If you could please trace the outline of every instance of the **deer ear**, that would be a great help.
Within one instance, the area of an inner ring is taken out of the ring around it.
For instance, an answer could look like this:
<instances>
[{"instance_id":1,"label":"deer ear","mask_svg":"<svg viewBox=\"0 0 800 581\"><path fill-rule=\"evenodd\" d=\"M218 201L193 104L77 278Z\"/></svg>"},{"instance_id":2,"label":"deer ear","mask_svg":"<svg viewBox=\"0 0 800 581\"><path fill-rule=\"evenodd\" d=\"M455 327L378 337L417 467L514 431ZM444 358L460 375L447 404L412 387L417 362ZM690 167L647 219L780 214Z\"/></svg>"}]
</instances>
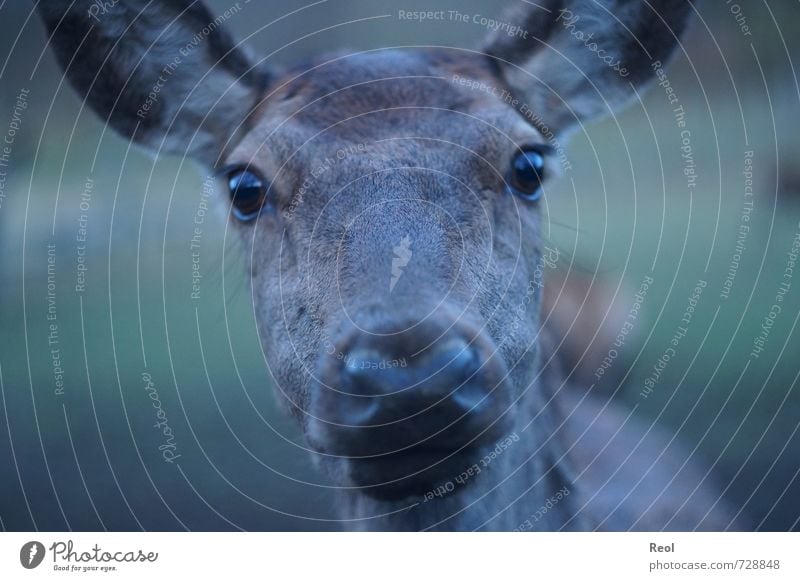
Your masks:
<instances>
[{"instance_id":1,"label":"deer ear","mask_svg":"<svg viewBox=\"0 0 800 581\"><path fill-rule=\"evenodd\" d=\"M234 14L237 7L215 16L198 0L170 0L155 2L144 0L116 0L110 3L91 0L49 0L38 2L37 8L47 28L56 56L72 85L98 115L124 136L153 149L192 156L212 165L224 148L232 144L264 91L269 76L262 70L255 68L223 28L224 21Z\"/></svg>"},{"instance_id":2,"label":"deer ear","mask_svg":"<svg viewBox=\"0 0 800 581\"><path fill-rule=\"evenodd\" d=\"M635 97L634 88L638 89L654 78L658 63L667 60L679 42L679 36L684 28L691 6L690 0L651 0L644 2L625 0L539 0L535 3L526 1L506 14L504 21L519 27L498 28L484 43L483 51L496 59L505 82L553 132L562 132L582 121L608 115Z\"/></svg>"}]
</instances>

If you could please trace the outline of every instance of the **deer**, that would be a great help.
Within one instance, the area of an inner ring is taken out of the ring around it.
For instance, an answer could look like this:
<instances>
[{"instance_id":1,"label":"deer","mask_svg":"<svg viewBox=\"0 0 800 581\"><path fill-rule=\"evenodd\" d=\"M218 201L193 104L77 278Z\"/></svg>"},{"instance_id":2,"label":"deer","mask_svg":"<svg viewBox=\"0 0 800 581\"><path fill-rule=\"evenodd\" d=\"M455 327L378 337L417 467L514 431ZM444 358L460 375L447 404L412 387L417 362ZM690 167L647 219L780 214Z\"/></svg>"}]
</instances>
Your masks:
<instances>
[{"instance_id":1,"label":"deer","mask_svg":"<svg viewBox=\"0 0 800 581\"><path fill-rule=\"evenodd\" d=\"M89 0L50 0L36 3L54 54L77 95L114 131L157 156L183 155L217 177L217 203L241 239L258 330L277 404L299 427L308 456L334 486L343 527L349 530L450 531L724 530L738 526L702 464L668 434L606 398L570 388L553 355L559 338L546 331L541 319L542 291L536 273L542 273L544 193L559 170L557 143L637 99L676 50L693 8L688 0L540 0L512 5L474 50L443 46L412 46L324 53L296 66L279 66L255 57L226 31L224 19L196 0L116 0L99 5Z\"/></svg>"}]
</instances>

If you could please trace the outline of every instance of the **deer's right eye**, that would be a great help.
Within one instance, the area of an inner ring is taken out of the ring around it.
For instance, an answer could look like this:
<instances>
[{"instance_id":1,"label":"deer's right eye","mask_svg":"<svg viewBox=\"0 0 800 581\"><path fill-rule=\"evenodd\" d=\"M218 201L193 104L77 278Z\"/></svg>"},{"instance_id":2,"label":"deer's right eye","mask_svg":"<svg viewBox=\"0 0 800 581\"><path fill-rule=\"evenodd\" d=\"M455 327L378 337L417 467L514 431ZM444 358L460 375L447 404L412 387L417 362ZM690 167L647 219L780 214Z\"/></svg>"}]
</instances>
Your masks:
<instances>
[{"instance_id":1,"label":"deer's right eye","mask_svg":"<svg viewBox=\"0 0 800 581\"><path fill-rule=\"evenodd\" d=\"M528 201L537 201L541 196L543 183L545 176L545 163L547 148L542 146L531 146L523 150L513 159L508 180L510 189L519 196Z\"/></svg>"},{"instance_id":2,"label":"deer's right eye","mask_svg":"<svg viewBox=\"0 0 800 581\"><path fill-rule=\"evenodd\" d=\"M268 188L266 182L253 170L246 168L233 168L227 174L227 181L234 215L241 221L250 221L258 216L265 202Z\"/></svg>"}]
</instances>

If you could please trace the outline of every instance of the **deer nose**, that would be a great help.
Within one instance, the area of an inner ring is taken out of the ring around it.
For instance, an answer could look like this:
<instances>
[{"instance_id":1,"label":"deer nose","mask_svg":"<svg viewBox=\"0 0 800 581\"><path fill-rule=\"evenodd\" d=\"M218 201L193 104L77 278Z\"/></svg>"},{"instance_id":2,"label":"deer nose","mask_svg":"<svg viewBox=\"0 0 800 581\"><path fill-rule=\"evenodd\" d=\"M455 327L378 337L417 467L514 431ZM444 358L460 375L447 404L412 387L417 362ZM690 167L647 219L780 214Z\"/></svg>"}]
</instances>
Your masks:
<instances>
[{"instance_id":1,"label":"deer nose","mask_svg":"<svg viewBox=\"0 0 800 581\"><path fill-rule=\"evenodd\" d=\"M355 397L341 419L352 425L371 425L391 422L410 414L424 412L426 408L440 404L450 406L452 413L462 415L479 410L488 394L472 380L480 369L481 358L465 339L456 337L445 341L421 353L410 356L384 352L368 346L359 346L347 354L341 374L341 385L348 394ZM442 400L452 398L451 402L445 404Z\"/></svg>"},{"instance_id":2,"label":"deer nose","mask_svg":"<svg viewBox=\"0 0 800 581\"><path fill-rule=\"evenodd\" d=\"M323 364L322 378L324 383L316 393L322 420L328 422L329 446L339 453L351 456L390 454L410 448L447 450L474 446L496 437L494 425L506 409L502 384L506 370L492 342L466 325L457 323L449 326L429 323L409 326L402 332L375 334L352 332L341 338L338 356L325 354L322 358L334 358L336 363L329 361Z\"/></svg>"}]
</instances>

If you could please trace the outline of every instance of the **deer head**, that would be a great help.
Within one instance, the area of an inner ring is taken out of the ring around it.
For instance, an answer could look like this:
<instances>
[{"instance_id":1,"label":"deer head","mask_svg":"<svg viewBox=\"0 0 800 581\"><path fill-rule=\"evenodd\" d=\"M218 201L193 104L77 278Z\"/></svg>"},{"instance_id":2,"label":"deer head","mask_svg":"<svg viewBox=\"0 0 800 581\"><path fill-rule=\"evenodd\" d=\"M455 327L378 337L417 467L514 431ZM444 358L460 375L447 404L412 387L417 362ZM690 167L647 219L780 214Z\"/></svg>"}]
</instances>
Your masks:
<instances>
[{"instance_id":1,"label":"deer head","mask_svg":"<svg viewBox=\"0 0 800 581\"><path fill-rule=\"evenodd\" d=\"M670 57L690 6L684 1L552 0L525 4L503 17L525 34L499 28L478 49L412 48L323 55L300 67L279 70L251 57L224 32L221 19L196 0L107 2L100 13L89 0L39 2L57 56L73 86L100 117L121 134L159 154L170 153L192 157L219 175L219 203L225 206L247 253L258 327L279 403L296 419L316 460L349 499L347 514L366 525L416 529L449 520L454 528L472 527L486 517L466 510L487 495L538 495L562 477L547 441L553 426L552 386L543 373L536 272L542 268L541 197L559 165L553 144L588 120L610 114L633 98L653 75L653 64ZM491 456L491 472L435 497L428 492ZM510 526L500 518L495 528Z\"/></svg>"}]
</instances>

